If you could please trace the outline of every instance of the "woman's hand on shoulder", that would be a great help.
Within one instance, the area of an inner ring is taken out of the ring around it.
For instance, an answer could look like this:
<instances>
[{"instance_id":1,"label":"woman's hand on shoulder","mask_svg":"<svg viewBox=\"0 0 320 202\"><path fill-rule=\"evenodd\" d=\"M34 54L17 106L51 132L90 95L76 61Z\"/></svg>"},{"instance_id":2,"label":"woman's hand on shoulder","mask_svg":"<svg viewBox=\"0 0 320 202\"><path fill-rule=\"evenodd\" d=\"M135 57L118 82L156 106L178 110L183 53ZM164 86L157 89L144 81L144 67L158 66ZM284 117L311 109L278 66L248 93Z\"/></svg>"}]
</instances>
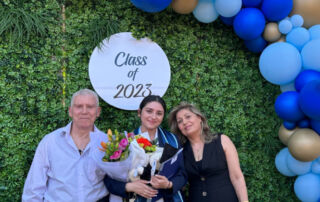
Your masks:
<instances>
[{"instance_id":1,"label":"woman's hand on shoulder","mask_svg":"<svg viewBox=\"0 0 320 202\"><path fill-rule=\"evenodd\" d=\"M126 183L126 185L125 187L127 192L133 192L145 198L151 198L156 196L158 192L158 191L154 189L148 185L149 181L143 180L136 180L138 181L130 182Z\"/></svg>"}]
</instances>

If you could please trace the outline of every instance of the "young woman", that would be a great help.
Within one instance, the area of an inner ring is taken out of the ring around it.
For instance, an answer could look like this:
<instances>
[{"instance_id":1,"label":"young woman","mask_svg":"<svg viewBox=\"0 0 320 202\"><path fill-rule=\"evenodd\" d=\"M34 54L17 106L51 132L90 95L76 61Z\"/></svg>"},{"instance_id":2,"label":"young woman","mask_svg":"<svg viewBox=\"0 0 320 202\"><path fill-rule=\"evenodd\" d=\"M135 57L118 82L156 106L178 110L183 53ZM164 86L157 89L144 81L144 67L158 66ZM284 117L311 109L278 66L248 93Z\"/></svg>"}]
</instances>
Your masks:
<instances>
[{"instance_id":1,"label":"young woman","mask_svg":"<svg viewBox=\"0 0 320 202\"><path fill-rule=\"evenodd\" d=\"M244 178L240 166L237 151L231 140L225 134L213 134L211 133L205 117L200 111L191 104L186 103L182 103L173 109L169 116L169 124L172 130L181 140L183 147L185 170L188 176L188 181L190 185L189 190L189 201L196 202L248 202L247 190Z\"/></svg>"},{"instance_id":2,"label":"young woman","mask_svg":"<svg viewBox=\"0 0 320 202\"><path fill-rule=\"evenodd\" d=\"M176 175L169 179L164 176L156 175L152 177L151 182L144 180L140 180L132 182L123 182L117 181L107 176L105 177L104 181L106 186L110 193L120 196L124 198L131 198L133 193L137 194L136 201L146 201L151 198L156 196L160 192L162 193L164 201L183 201L182 197L179 190L185 185L186 181L186 176L183 170L183 162L180 170ZM179 148L178 140L175 135L159 127L163 120L166 110L166 105L163 99L159 96L151 95L144 98L141 103L138 110L138 115L141 121L141 125L133 132L136 134L141 134L147 132L150 140L156 143L159 147L163 147L166 143L176 148ZM151 183L152 187L147 184Z\"/></svg>"}]
</instances>

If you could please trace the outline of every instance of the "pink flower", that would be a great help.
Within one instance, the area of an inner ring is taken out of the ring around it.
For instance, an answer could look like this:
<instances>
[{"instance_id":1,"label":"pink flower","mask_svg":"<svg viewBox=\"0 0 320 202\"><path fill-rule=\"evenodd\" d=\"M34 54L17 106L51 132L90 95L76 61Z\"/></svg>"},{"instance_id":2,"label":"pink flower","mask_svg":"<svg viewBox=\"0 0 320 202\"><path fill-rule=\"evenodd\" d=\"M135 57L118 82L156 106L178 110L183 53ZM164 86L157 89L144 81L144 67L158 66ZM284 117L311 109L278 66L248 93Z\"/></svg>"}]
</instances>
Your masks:
<instances>
[{"instance_id":1,"label":"pink flower","mask_svg":"<svg viewBox=\"0 0 320 202\"><path fill-rule=\"evenodd\" d=\"M128 140L125 138L121 139L121 141L119 143L119 149L121 150L125 150L125 148L126 148L128 144Z\"/></svg>"},{"instance_id":2,"label":"pink flower","mask_svg":"<svg viewBox=\"0 0 320 202\"><path fill-rule=\"evenodd\" d=\"M114 160L120 158L122 151L123 150L118 150L114 152L113 155L110 156L110 160Z\"/></svg>"}]
</instances>

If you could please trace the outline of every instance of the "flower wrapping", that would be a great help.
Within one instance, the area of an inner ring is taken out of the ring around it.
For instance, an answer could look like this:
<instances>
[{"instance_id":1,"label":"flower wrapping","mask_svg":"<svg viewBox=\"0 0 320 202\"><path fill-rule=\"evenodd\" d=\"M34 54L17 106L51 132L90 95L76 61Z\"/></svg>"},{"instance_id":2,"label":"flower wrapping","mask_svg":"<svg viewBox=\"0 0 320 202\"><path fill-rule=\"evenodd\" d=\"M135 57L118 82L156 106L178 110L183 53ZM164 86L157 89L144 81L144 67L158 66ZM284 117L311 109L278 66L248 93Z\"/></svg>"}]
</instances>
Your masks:
<instances>
[{"instance_id":1,"label":"flower wrapping","mask_svg":"<svg viewBox=\"0 0 320 202\"><path fill-rule=\"evenodd\" d=\"M145 167L148 165L151 153L156 151L156 146L152 144L145 138L140 135L136 135L135 137L133 133L120 133L117 131L113 134L109 128L107 135L108 135L108 142L101 142L99 148L93 152L93 158L95 162L102 171L110 177L116 180L123 181L129 181L128 175L130 170L134 170L140 167ZM162 149L158 150L158 152Z\"/></svg>"}]
</instances>

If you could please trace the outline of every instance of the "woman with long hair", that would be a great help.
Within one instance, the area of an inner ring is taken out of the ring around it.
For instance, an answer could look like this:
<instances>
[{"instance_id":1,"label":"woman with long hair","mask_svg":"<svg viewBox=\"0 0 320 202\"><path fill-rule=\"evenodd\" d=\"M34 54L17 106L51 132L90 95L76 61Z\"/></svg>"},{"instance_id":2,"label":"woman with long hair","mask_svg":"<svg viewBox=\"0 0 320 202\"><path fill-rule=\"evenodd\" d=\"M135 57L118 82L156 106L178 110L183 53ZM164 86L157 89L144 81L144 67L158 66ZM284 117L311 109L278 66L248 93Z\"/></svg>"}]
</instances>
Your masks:
<instances>
[{"instance_id":1,"label":"woman with long hair","mask_svg":"<svg viewBox=\"0 0 320 202\"><path fill-rule=\"evenodd\" d=\"M188 201L197 202L248 202L247 190L244 177L240 167L237 151L229 137L223 134L215 133L211 132L205 117L194 105L187 103L181 103L170 112L169 119L169 124L172 132L176 134L180 139L184 149L183 151L184 157L184 168L187 173L189 185L189 194Z\"/></svg>"}]
</instances>

